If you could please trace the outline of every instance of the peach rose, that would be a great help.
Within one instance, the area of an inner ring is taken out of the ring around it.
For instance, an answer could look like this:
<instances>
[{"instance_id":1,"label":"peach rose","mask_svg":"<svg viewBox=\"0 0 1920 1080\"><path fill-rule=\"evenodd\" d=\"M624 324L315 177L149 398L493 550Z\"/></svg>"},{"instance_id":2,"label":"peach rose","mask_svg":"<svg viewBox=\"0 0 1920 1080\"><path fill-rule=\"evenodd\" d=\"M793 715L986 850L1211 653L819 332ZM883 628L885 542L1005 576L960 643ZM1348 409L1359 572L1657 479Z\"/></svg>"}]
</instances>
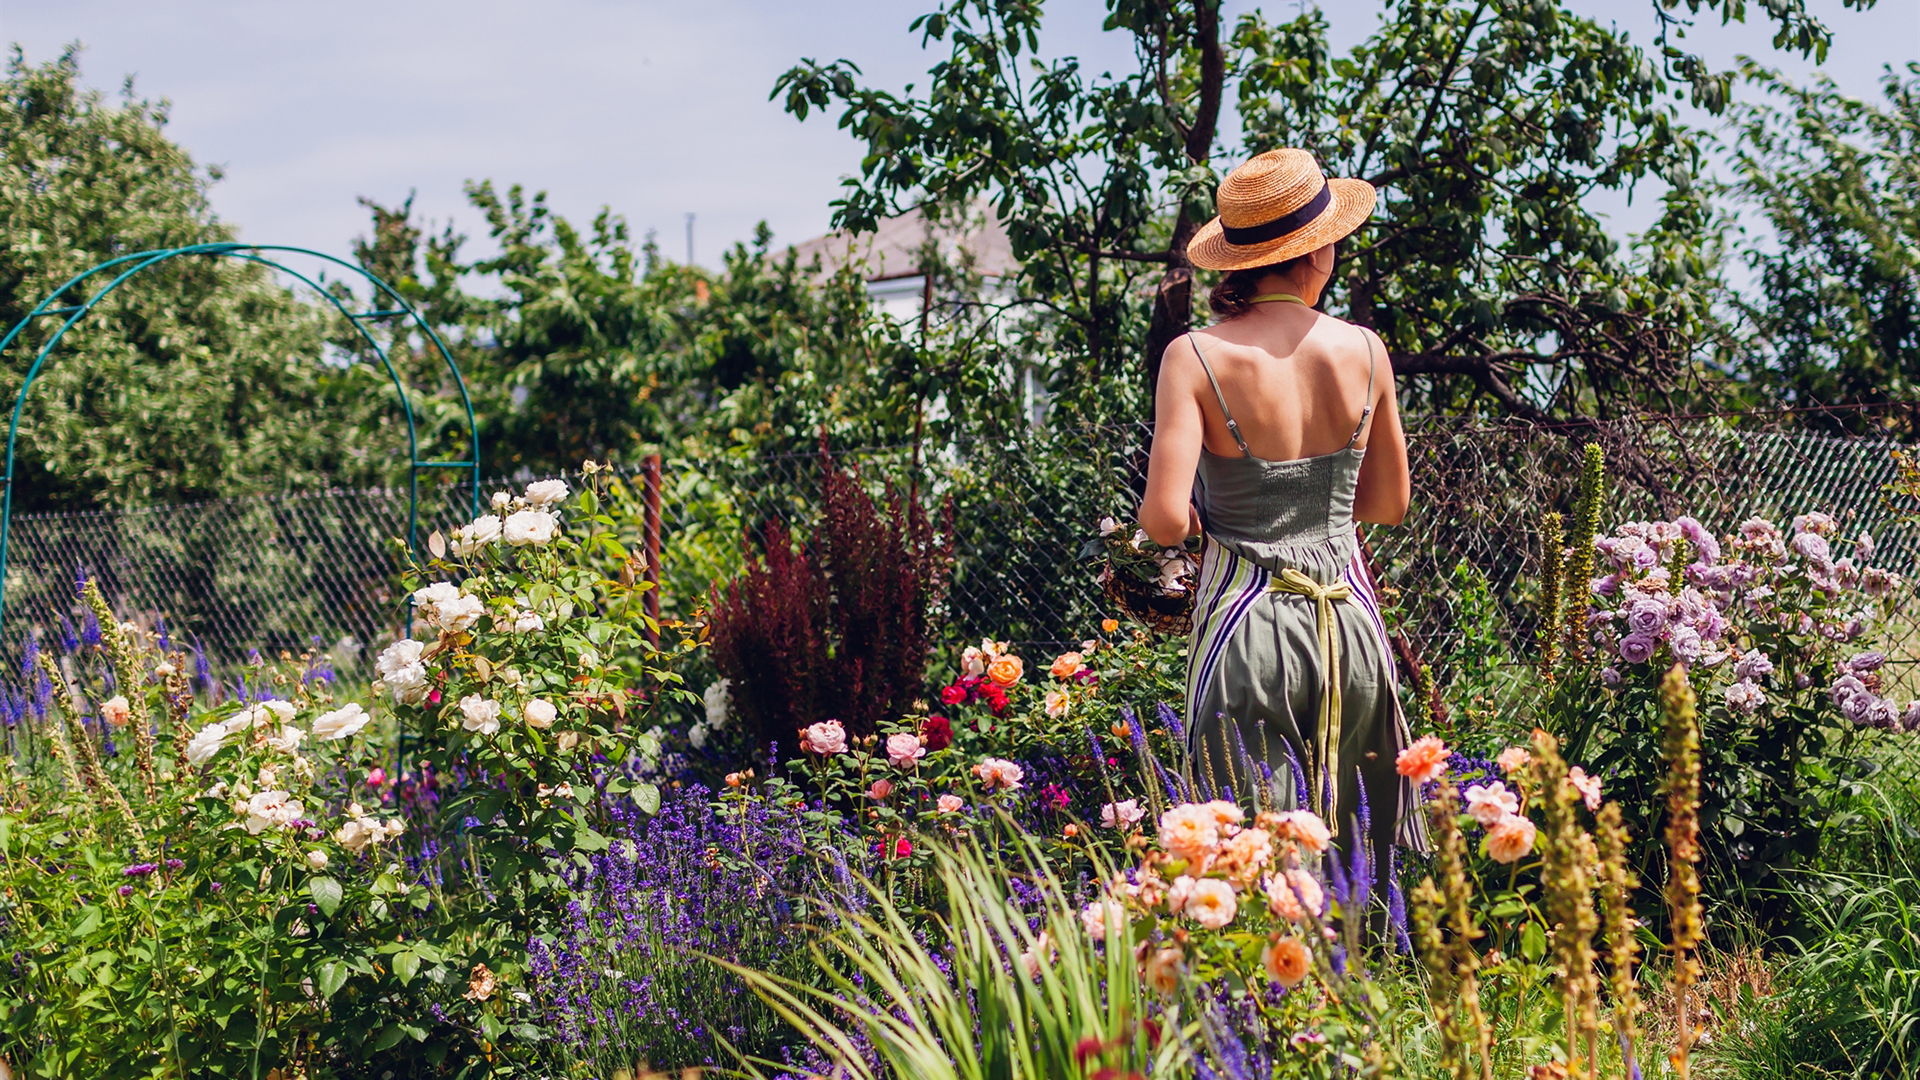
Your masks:
<instances>
[{"instance_id":1,"label":"peach rose","mask_svg":"<svg viewBox=\"0 0 1920 1080\"><path fill-rule=\"evenodd\" d=\"M985 675L986 663L986 656L979 648L969 647L963 650L961 661L962 672L965 676L978 677Z\"/></svg>"},{"instance_id":2,"label":"peach rose","mask_svg":"<svg viewBox=\"0 0 1920 1080\"><path fill-rule=\"evenodd\" d=\"M1292 840L1311 853L1318 854L1324 852L1330 840L1330 829L1318 815L1308 810L1295 810L1278 814L1279 824L1276 832L1281 838Z\"/></svg>"},{"instance_id":3,"label":"peach rose","mask_svg":"<svg viewBox=\"0 0 1920 1080\"><path fill-rule=\"evenodd\" d=\"M1219 929L1231 923L1237 913L1237 901L1233 889L1227 882L1212 877L1196 882L1190 891L1183 906L1183 912L1207 929Z\"/></svg>"},{"instance_id":4,"label":"peach rose","mask_svg":"<svg viewBox=\"0 0 1920 1080\"><path fill-rule=\"evenodd\" d=\"M1182 950L1176 947L1168 946L1155 951L1146 961L1143 977L1149 987L1159 994L1169 996L1177 991L1184 958Z\"/></svg>"},{"instance_id":5,"label":"peach rose","mask_svg":"<svg viewBox=\"0 0 1920 1080\"><path fill-rule=\"evenodd\" d=\"M1271 875L1265 882L1270 911L1276 916L1291 922L1304 922L1310 914L1318 915L1324 907L1324 893L1319 882L1302 868L1294 867L1281 874Z\"/></svg>"},{"instance_id":6,"label":"peach rose","mask_svg":"<svg viewBox=\"0 0 1920 1080\"><path fill-rule=\"evenodd\" d=\"M1436 780L1445 773L1451 751L1442 740L1434 736L1427 736L1419 739L1397 755L1396 770L1400 775L1410 778L1416 783L1426 783Z\"/></svg>"},{"instance_id":7,"label":"peach rose","mask_svg":"<svg viewBox=\"0 0 1920 1080\"><path fill-rule=\"evenodd\" d=\"M1537 833L1536 826L1527 818L1514 813L1502 818L1489 828L1486 842L1488 856L1501 863L1511 864L1532 851Z\"/></svg>"},{"instance_id":8,"label":"peach rose","mask_svg":"<svg viewBox=\"0 0 1920 1080\"><path fill-rule=\"evenodd\" d=\"M995 684L1004 688L1011 687L1019 682L1024 672L1023 660L1016 656L1003 654L993 659L986 667L987 678Z\"/></svg>"},{"instance_id":9,"label":"peach rose","mask_svg":"<svg viewBox=\"0 0 1920 1080\"><path fill-rule=\"evenodd\" d=\"M1531 753L1523 747L1513 746L1504 750L1496 757L1495 762L1502 771L1509 775L1526 766L1531 760Z\"/></svg>"},{"instance_id":10,"label":"peach rose","mask_svg":"<svg viewBox=\"0 0 1920 1080\"><path fill-rule=\"evenodd\" d=\"M1600 781L1597 777L1591 777L1580 766L1575 766L1570 769L1568 780L1581 794L1587 808L1591 811L1597 812L1602 802L1602 791Z\"/></svg>"},{"instance_id":11,"label":"peach rose","mask_svg":"<svg viewBox=\"0 0 1920 1080\"><path fill-rule=\"evenodd\" d=\"M1104 633L1111 634L1118 630L1120 624L1117 619L1110 618L1102 619L1101 628Z\"/></svg>"},{"instance_id":12,"label":"peach rose","mask_svg":"<svg viewBox=\"0 0 1920 1080\"><path fill-rule=\"evenodd\" d=\"M955 813L963 809L964 803L960 797L952 794L943 794L937 798L936 805L940 813Z\"/></svg>"},{"instance_id":13,"label":"peach rose","mask_svg":"<svg viewBox=\"0 0 1920 1080\"><path fill-rule=\"evenodd\" d=\"M1065 715L1069 709L1070 701L1070 696L1065 690L1048 690L1044 697L1044 710L1047 716L1057 718Z\"/></svg>"},{"instance_id":14,"label":"peach rose","mask_svg":"<svg viewBox=\"0 0 1920 1080\"><path fill-rule=\"evenodd\" d=\"M1209 854L1219 838L1218 827L1213 814L1205 805L1185 804L1170 809L1162 814L1159 820L1159 838L1162 848L1175 858L1191 861L1199 859Z\"/></svg>"},{"instance_id":15,"label":"peach rose","mask_svg":"<svg viewBox=\"0 0 1920 1080\"><path fill-rule=\"evenodd\" d=\"M1251 828L1240 831L1222 843L1220 853L1221 867L1227 871L1230 880L1238 887L1244 887L1253 882L1272 860L1273 853L1271 834L1263 829Z\"/></svg>"},{"instance_id":16,"label":"peach rose","mask_svg":"<svg viewBox=\"0 0 1920 1080\"><path fill-rule=\"evenodd\" d=\"M1213 800L1203 805L1212 815L1218 826L1237 825L1245 821L1245 813L1237 804L1223 800Z\"/></svg>"},{"instance_id":17,"label":"peach rose","mask_svg":"<svg viewBox=\"0 0 1920 1080\"><path fill-rule=\"evenodd\" d=\"M1491 781L1490 783L1469 785L1465 790L1467 811L1484 827L1490 828L1507 816L1519 811L1519 799L1500 781Z\"/></svg>"},{"instance_id":18,"label":"peach rose","mask_svg":"<svg viewBox=\"0 0 1920 1080\"><path fill-rule=\"evenodd\" d=\"M1013 790L1021 787L1024 774L1023 768L1013 762L997 758L987 758L973 768L973 772L987 790L991 792L996 789Z\"/></svg>"},{"instance_id":19,"label":"peach rose","mask_svg":"<svg viewBox=\"0 0 1920 1080\"><path fill-rule=\"evenodd\" d=\"M1270 976L1284 987L1293 988L1305 979L1311 969L1311 955L1305 944L1296 937L1289 936L1271 942L1262 950L1262 964Z\"/></svg>"},{"instance_id":20,"label":"peach rose","mask_svg":"<svg viewBox=\"0 0 1920 1080\"><path fill-rule=\"evenodd\" d=\"M131 714L130 703L125 696L118 695L102 703L99 708L102 719L115 728L126 726L130 722Z\"/></svg>"},{"instance_id":21,"label":"peach rose","mask_svg":"<svg viewBox=\"0 0 1920 1080\"><path fill-rule=\"evenodd\" d=\"M1054 659L1049 669L1051 675L1056 678L1063 679L1069 678L1076 674L1084 668L1084 657L1082 653L1075 651L1071 651L1062 654Z\"/></svg>"}]
</instances>

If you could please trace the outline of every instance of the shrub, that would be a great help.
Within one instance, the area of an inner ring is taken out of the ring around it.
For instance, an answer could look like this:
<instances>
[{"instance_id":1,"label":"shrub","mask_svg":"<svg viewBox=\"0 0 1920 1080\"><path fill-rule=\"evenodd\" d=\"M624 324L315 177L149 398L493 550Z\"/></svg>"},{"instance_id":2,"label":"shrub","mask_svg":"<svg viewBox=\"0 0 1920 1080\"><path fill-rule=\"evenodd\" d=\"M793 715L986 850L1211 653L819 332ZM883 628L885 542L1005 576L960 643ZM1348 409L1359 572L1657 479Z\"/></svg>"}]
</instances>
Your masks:
<instances>
[{"instance_id":1,"label":"shrub","mask_svg":"<svg viewBox=\"0 0 1920 1080\"><path fill-rule=\"evenodd\" d=\"M866 492L856 472L836 467L823 448L821 458L822 502L808 546L796 550L787 531L777 523L767 525L765 553L734 582L712 593L711 636L714 664L727 680L734 707L757 733L759 746L792 739L795 730L828 719L839 719L856 736L876 732L881 719L906 713L920 691L931 639L930 615L945 594L952 557L950 505L942 532L937 534L924 508L888 487L883 506Z\"/></svg>"}]
</instances>

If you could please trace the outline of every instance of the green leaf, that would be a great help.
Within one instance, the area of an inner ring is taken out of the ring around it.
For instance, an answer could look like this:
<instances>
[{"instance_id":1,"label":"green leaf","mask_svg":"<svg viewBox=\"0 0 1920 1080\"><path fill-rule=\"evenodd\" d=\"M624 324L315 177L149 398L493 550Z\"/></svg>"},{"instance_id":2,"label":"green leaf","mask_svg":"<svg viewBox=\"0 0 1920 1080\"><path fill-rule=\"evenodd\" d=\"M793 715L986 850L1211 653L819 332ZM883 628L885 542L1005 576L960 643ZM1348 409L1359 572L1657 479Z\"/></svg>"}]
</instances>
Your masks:
<instances>
[{"instance_id":1,"label":"green leaf","mask_svg":"<svg viewBox=\"0 0 1920 1080\"><path fill-rule=\"evenodd\" d=\"M82 911L70 930L70 936L77 939L82 938L96 931L100 926L103 920L103 909L97 905L87 905Z\"/></svg>"},{"instance_id":2,"label":"green leaf","mask_svg":"<svg viewBox=\"0 0 1920 1080\"><path fill-rule=\"evenodd\" d=\"M308 890L315 903L323 915L331 918L340 906L344 892L342 884L336 879L324 875L309 879Z\"/></svg>"},{"instance_id":3,"label":"green leaf","mask_svg":"<svg viewBox=\"0 0 1920 1080\"><path fill-rule=\"evenodd\" d=\"M582 826L576 831L573 845L575 850L593 852L606 850L609 846L609 842L605 836L586 826Z\"/></svg>"},{"instance_id":4,"label":"green leaf","mask_svg":"<svg viewBox=\"0 0 1920 1080\"><path fill-rule=\"evenodd\" d=\"M633 799L643 812L649 815L656 814L659 810L661 795L658 785L648 782L644 782L635 785L632 792Z\"/></svg>"},{"instance_id":5,"label":"green leaf","mask_svg":"<svg viewBox=\"0 0 1920 1080\"><path fill-rule=\"evenodd\" d=\"M322 962L317 973L316 986L324 998L331 998L346 982L350 974L350 970L347 964L338 960Z\"/></svg>"},{"instance_id":6,"label":"green leaf","mask_svg":"<svg viewBox=\"0 0 1920 1080\"><path fill-rule=\"evenodd\" d=\"M369 1045L369 1049L375 1052L385 1051L395 1046L405 1037L406 1033L402 1027L397 1025L390 1025L383 1029L379 1033Z\"/></svg>"},{"instance_id":7,"label":"green leaf","mask_svg":"<svg viewBox=\"0 0 1920 1080\"><path fill-rule=\"evenodd\" d=\"M1529 922L1523 930L1521 936L1521 953L1530 961L1537 962L1545 956L1547 946L1545 931L1538 922Z\"/></svg>"},{"instance_id":8,"label":"green leaf","mask_svg":"<svg viewBox=\"0 0 1920 1080\"><path fill-rule=\"evenodd\" d=\"M393 972L399 979L403 986L409 984L417 974L421 960L420 955L410 950L404 950L395 954L392 961Z\"/></svg>"}]
</instances>

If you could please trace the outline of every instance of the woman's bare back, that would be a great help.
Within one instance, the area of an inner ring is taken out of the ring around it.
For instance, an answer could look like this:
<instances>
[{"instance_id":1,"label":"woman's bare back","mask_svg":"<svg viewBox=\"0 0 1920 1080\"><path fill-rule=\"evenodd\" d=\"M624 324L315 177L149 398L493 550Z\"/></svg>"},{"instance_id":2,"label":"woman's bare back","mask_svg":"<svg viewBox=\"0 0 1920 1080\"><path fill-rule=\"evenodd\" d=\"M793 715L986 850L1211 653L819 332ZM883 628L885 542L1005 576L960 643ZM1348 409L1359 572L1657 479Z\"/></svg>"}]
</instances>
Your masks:
<instances>
[{"instance_id":1,"label":"woman's bare back","mask_svg":"<svg viewBox=\"0 0 1920 1080\"><path fill-rule=\"evenodd\" d=\"M1231 320L1194 333L1251 455L1272 461L1324 456L1347 447L1369 405L1370 374L1376 394L1381 386L1369 365L1370 334L1350 323L1291 304L1286 318ZM1195 368L1207 450L1226 457L1241 454L1189 342L1185 342L1186 362ZM1367 446L1369 432L1361 430L1355 448Z\"/></svg>"},{"instance_id":2,"label":"woman's bare back","mask_svg":"<svg viewBox=\"0 0 1920 1080\"><path fill-rule=\"evenodd\" d=\"M1409 493L1406 453L1395 402L1391 366L1383 345L1372 332L1297 304L1277 301L1174 341L1164 353L1157 392L1155 435L1146 496L1141 508L1141 523L1157 542L1173 543L1198 525L1187 505L1202 449L1221 456L1242 455L1220 405L1223 398L1250 455L1274 462L1319 457L1351 447L1369 450L1361 469L1353 510L1356 520L1397 525L1405 514ZM1205 366L1195 351L1195 341L1204 352Z\"/></svg>"}]
</instances>

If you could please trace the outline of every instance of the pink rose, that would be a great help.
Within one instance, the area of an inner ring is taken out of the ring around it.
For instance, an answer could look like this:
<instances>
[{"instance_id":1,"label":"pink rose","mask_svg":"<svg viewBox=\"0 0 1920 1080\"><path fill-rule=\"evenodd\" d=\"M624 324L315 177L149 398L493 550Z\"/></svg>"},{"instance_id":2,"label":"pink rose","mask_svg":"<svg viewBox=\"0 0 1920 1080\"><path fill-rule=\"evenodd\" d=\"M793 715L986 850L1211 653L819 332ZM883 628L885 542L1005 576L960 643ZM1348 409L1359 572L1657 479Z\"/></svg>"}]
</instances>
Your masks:
<instances>
[{"instance_id":1,"label":"pink rose","mask_svg":"<svg viewBox=\"0 0 1920 1080\"><path fill-rule=\"evenodd\" d=\"M891 796L894 790L893 784L884 777L875 781L868 790L868 794L874 801L883 801Z\"/></svg>"},{"instance_id":2,"label":"pink rose","mask_svg":"<svg viewBox=\"0 0 1920 1080\"><path fill-rule=\"evenodd\" d=\"M1511 864L1532 851L1537 833L1536 827L1528 818L1512 813L1498 821L1488 830L1487 845L1488 855L1496 861L1506 864Z\"/></svg>"},{"instance_id":3,"label":"pink rose","mask_svg":"<svg viewBox=\"0 0 1920 1080\"><path fill-rule=\"evenodd\" d=\"M843 753L847 747L846 734L841 722L836 719L810 725L802 731L801 745L802 751L824 755Z\"/></svg>"},{"instance_id":4,"label":"pink rose","mask_svg":"<svg viewBox=\"0 0 1920 1080\"><path fill-rule=\"evenodd\" d=\"M918 735L911 733L899 733L888 737L885 744L888 760L894 767L904 770L913 768L919 760L925 756L927 751Z\"/></svg>"}]
</instances>

